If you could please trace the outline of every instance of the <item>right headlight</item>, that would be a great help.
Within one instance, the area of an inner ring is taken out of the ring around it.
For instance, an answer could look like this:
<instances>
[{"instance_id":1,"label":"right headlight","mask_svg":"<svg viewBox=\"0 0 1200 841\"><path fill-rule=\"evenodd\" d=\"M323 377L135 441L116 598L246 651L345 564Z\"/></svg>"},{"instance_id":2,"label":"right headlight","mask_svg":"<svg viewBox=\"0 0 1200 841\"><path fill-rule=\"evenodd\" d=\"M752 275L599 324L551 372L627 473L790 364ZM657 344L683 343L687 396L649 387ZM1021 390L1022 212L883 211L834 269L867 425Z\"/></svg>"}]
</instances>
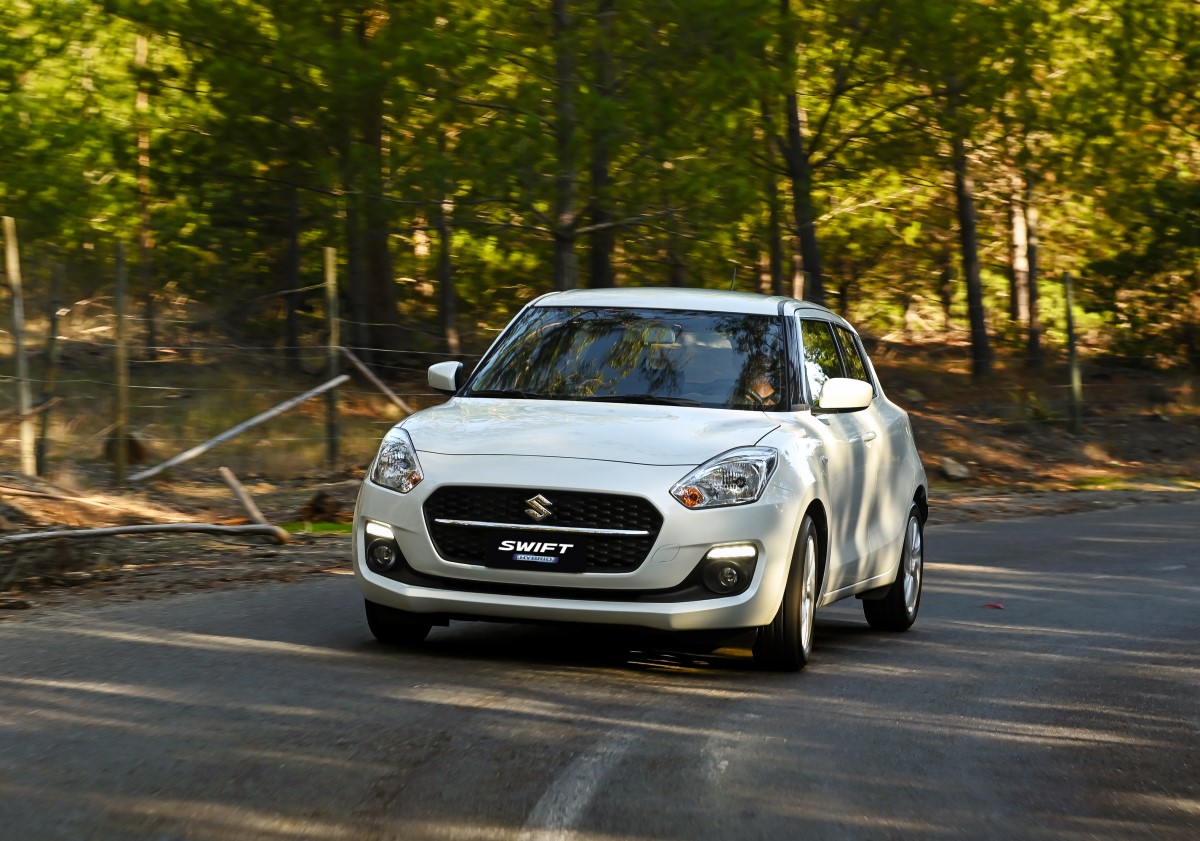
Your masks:
<instances>
[{"instance_id":1,"label":"right headlight","mask_svg":"<svg viewBox=\"0 0 1200 841\"><path fill-rule=\"evenodd\" d=\"M421 469L411 437L405 430L396 425L387 433L382 442L371 473L371 480L380 485L404 493L411 491L423 478Z\"/></svg>"},{"instance_id":2,"label":"right headlight","mask_svg":"<svg viewBox=\"0 0 1200 841\"><path fill-rule=\"evenodd\" d=\"M765 489L778 461L778 451L768 447L744 447L726 452L697 467L670 489L671 495L687 508L699 509L746 504L757 501Z\"/></svg>"}]
</instances>

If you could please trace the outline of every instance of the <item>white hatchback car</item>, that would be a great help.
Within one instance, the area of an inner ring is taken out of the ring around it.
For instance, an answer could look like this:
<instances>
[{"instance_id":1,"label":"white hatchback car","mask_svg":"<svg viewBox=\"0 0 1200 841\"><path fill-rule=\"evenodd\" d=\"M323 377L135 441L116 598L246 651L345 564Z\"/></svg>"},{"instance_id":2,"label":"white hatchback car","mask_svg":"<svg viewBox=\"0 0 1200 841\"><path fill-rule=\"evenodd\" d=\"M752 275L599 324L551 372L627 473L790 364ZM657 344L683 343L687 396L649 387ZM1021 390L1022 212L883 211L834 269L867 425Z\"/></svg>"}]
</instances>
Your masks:
<instances>
[{"instance_id":1,"label":"white hatchback car","mask_svg":"<svg viewBox=\"0 0 1200 841\"><path fill-rule=\"evenodd\" d=\"M353 527L354 572L365 596L369 629L384 643L415 644L448 620L567 621L674 630L756 629L754 657L769 669L800 670L810 659L815 609L852 595L861 599L871 627L903 631L913 624L921 599L927 483L906 413L888 400L853 328L827 309L794 299L717 291L645 288L570 291L545 295L526 306L493 344L469 378L457 361L431 366L429 385L454 396L442 405L415 413L388 431L360 492Z\"/></svg>"}]
</instances>

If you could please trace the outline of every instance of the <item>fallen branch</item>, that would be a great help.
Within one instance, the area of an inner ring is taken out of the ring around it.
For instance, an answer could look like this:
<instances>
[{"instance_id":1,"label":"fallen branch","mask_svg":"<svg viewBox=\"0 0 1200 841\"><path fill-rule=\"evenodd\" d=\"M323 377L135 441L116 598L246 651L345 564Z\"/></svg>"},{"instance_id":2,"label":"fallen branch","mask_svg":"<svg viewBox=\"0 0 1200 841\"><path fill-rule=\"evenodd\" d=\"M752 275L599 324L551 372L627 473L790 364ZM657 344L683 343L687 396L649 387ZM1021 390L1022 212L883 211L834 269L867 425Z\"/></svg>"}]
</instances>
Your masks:
<instances>
[{"instance_id":1,"label":"fallen branch","mask_svg":"<svg viewBox=\"0 0 1200 841\"><path fill-rule=\"evenodd\" d=\"M34 407L24 414L13 412L6 413L0 416L0 423L21 422L30 420L63 402L63 398L58 395L48 400L46 400Z\"/></svg>"},{"instance_id":2,"label":"fallen branch","mask_svg":"<svg viewBox=\"0 0 1200 841\"><path fill-rule=\"evenodd\" d=\"M62 494L55 494L0 485L0 496L8 495L39 498L49 499L99 507L111 510L123 510L118 506L89 499L85 497Z\"/></svg>"},{"instance_id":3,"label":"fallen branch","mask_svg":"<svg viewBox=\"0 0 1200 841\"><path fill-rule=\"evenodd\" d=\"M394 404L407 414L412 414L414 410L385 384L363 363L349 350L344 347L338 347L341 354L366 378Z\"/></svg>"},{"instance_id":4,"label":"fallen branch","mask_svg":"<svg viewBox=\"0 0 1200 841\"><path fill-rule=\"evenodd\" d=\"M274 527L265 517L244 487L229 468L222 466L219 470L220 475L239 501L251 520L260 525ZM281 536L281 543L288 543L291 537L280 528Z\"/></svg>"},{"instance_id":5,"label":"fallen branch","mask_svg":"<svg viewBox=\"0 0 1200 841\"><path fill-rule=\"evenodd\" d=\"M235 437L250 428L274 417L315 396L349 381L349 375L344 374L330 380L311 390L288 400L240 424L201 444L175 456L160 464L129 477L129 482L137 482L151 477L167 469L189 461L221 443Z\"/></svg>"},{"instance_id":6,"label":"fallen branch","mask_svg":"<svg viewBox=\"0 0 1200 841\"><path fill-rule=\"evenodd\" d=\"M170 523L166 524L148 524L88 529L47 531L0 537L0 546L59 538L89 538L131 534L168 533L198 533L224 535L258 534L272 537L276 543L286 543L290 538L282 528L268 524L254 524L231 526L203 523Z\"/></svg>"}]
</instances>

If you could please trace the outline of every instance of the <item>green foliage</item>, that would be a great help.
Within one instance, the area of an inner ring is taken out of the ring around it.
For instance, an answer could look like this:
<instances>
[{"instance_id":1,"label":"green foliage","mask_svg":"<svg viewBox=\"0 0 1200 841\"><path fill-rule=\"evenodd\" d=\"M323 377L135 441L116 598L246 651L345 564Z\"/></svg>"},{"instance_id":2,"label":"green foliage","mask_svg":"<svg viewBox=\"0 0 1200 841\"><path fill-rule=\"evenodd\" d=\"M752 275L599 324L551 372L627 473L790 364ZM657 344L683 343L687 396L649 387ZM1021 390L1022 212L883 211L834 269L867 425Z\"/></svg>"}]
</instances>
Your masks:
<instances>
[{"instance_id":1,"label":"green foliage","mask_svg":"<svg viewBox=\"0 0 1200 841\"><path fill-rule=\"evenodd\" d=\"M736 265L739 289L762 287L771 240L778 235L789 287L796 232L782 145L785 96L795 93L811 177L810 194L832 305L881 331L960 324L964 317L949 159L952 138L966 138L976 190L985 294L993 329L1018 342L1027 325L1007 321L1010 204L1018 194L1039 210L1045 335L1061 340L1057 274L1076 271L1096 341L1156 363L1197 365L1200 359L1199 244L1200 9L1189 0L1079 0L844 0L786 4L749 0L673 0L650 4L567 0L568 24L556 39L551 3L231 0L0 0L7 31L0 48L0 212L19 217L34 296L50 262L69 262L81 295L108 286L115 242L135 243L141 231L140 177L153 240L148 286L215 305L229 330L279 337L280 291L321 281L323 246L338 247L346 314L357 342L375 342L371 324L399 319L425 336L438 324L440 272L450 266L463 331L483 337L522 303L555 287L555 240L569 239L580 258L580 284L591 284L590 249L607 250L617 283L726 286ZM293 303L319 312L320 292L304 292ZM148 170L139 163L142 136L149 137ZM149 44L145 63L135 57L139 36Z\"/></svg>"}]
</instances>

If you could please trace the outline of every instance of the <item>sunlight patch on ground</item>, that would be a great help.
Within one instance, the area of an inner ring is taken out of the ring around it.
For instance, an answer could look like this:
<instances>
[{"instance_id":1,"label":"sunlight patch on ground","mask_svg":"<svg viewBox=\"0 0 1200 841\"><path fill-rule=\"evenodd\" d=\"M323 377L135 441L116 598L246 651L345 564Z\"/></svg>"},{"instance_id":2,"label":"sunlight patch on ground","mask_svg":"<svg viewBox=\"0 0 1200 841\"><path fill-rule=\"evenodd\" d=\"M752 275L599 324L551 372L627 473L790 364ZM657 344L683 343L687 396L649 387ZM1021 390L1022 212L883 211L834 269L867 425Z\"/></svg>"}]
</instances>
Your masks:
<instances>
[{"instance_id":1,"label":"sunlight patch on ground","mask_svg":"<svg viewBox=\"0 0 1200 841\"><path fill-rule=\"evenodd\" d=\"M55 680L27 678L0 677L0 684L8 684L13 686L47 688L139 699L162 701L173 703L190 703L195 699L190 695L160 688L140 685L87 681Z\"/></svg>"},{"instance_id":2,"label":"sunlight patch on ground","mask_svg":"<svg viewBox=\"0 0 1200 841\"><path fill-rule=\"evenodd\" d=\"M330 841L357 839L362 837L361 829L342 823L295 817L244 807L210 802L175 799L124 798L94 794L89 797L98 810L147 820L159 827L174 821L180 827L187 826L189 838L211 841L232 841L250 836L267 839L320 839Z\"/></svg>"},{"instance_id":3,"label":"sunlight patch on ground","mask_svg":"<svg viewBox=\"0 0 1200 841\"><path fill-rule=\"evenodd\" d=\"M1181 813L1200 816L1200 799L1160 794L1125 793L1117 796L1117 801L1139 811L1150 809L1173 813Z\"/></svg>"},{"instance_id":4,"label":"sunlight patch on ground","mask_svg":"<svg viewBox=\"0 0 1200 841\"><path fill-rule=\"evenodd\" d=\"M332 648L297 644L273 640L265 640L173 631L155 627L149 627L142 630L133 630L136 626L122 624L106 627L100 624L85 627L43 628L44 632L78 636L88 636L124 642L223 652L245 652L261 654L282 654L355 659L361 655Z\"/></svg>"}]
</instances>

